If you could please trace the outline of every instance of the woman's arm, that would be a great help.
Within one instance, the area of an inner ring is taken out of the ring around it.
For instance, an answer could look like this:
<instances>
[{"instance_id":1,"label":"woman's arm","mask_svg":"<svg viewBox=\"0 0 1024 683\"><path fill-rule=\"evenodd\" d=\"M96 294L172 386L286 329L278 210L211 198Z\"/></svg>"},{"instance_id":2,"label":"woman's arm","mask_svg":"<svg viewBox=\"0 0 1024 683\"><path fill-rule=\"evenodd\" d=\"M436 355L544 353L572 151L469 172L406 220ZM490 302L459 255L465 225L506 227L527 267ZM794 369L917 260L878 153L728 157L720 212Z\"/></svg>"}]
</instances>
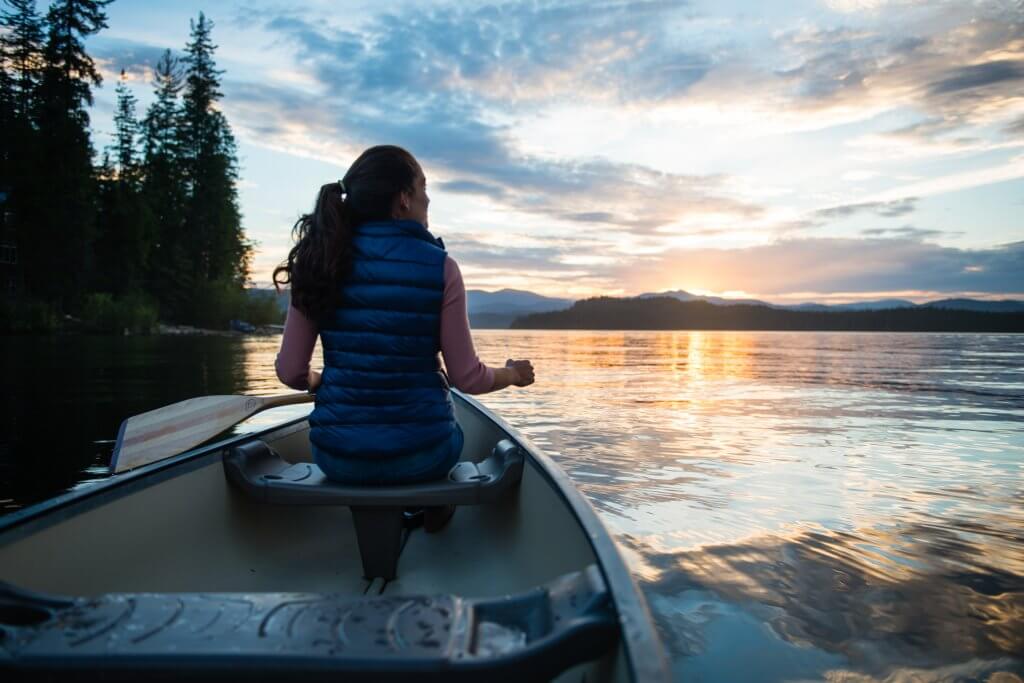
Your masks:
<instances>
[{"instance_id":1,"label":"woman's arm","mask_svg":"<svg viewBox=\"0 0 1024 683\"><path fill-rule=\"evenodd\" d=\"M318 332L316 324L293 306L289 306L280 350L275 361L275 367L278 378L289 387L300 390L315 389L320 379L319 373L310 370L310 363Z\"/></svg>"},{"instance_id":2,"label":"woman's arm","mask_svg":"<svg viewBox=\"0 0 1024 683\"><path fill-rule=\"evenodd\" d=\"M533 368L528 361L509 361L504 368L490 368L480 361L475 350L469 325L465 287L458 264L449 256L445 262L445 275L444 295L441 313L441 348L449 378L453 386L469 394L480 394L498 390L513 384L524 386L533 382Z\"/></svg>"}]
</instances>

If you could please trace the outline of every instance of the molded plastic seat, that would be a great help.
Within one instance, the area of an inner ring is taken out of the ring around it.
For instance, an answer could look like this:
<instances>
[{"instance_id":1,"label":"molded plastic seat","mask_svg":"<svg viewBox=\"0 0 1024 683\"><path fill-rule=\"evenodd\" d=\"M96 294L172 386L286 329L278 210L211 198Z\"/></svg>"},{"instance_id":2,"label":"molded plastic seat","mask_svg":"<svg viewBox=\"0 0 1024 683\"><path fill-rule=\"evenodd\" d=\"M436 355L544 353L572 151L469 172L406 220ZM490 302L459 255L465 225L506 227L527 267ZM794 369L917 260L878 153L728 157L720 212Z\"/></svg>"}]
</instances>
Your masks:
<instances>
[{"instance_id":1,"label":"molded plastic seat","mask_svg":"<svg viewBox=\"0 0 1024 683\"><path fill-rule=\"evenodd\" d=\"M54 598L0 585L0 672L6 680L26 678L50 680L203 680L418 681L545 681L575 664L600 657L616 642L618 623L608 590L596 565L518 595L494 599L471 600L453 596L373 597L291 593L149 594L115 594L75 599Z\"/></svg>"},{"instance_id":2,"label":"molded plastic seat","mask_svg":"<svg viewBox=\"0 0 1024 683\"><path fill-rule=\"evenodd\" d=\"M463 461L456 464L445 479L401 486L355 486L336 483L328 479L317 465L308 463L289 464L263 442L256 440L237 447L224 455L223 464L227 478L249 497L265 503L291 505L347 505L352 510L365 578L394 579L402 546L403 509L410 506L467 505L483 504L497 500L520 482L524 464L523 451L508 439L498 442L489 457L479 463Z\"/></svg>"},{"instance_id":3,"label":"molded plastic seat","mask_svg":"<svg viewBox=\"0 0 1024 683\"><path fill-rule=\"evenodd\" d=\"M456 464L444 479L420 483L395 486L356 486L337 483L328 479L317 465L309 463L290 464L261 441L254 441L235 448L224 460L224 468L228 477L251 497L273 504L304 505L388 506L473 505L497 500L508 489L516 486L521 478L524 459L521 449L509 440L502 440L494 448L491 455L480 463L463 461Z\"/></svg>"}]
</instances>

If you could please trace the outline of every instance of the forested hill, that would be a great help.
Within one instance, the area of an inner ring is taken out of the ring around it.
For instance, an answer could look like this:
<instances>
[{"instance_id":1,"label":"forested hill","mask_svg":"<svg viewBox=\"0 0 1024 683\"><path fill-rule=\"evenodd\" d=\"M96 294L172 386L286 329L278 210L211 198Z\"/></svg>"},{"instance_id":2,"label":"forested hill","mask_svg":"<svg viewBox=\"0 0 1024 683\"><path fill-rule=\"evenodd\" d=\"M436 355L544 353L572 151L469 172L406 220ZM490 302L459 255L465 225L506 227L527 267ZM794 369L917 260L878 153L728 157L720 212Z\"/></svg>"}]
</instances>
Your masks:
<instances>
[{"instance_id":1,"label":"forested hill","mask_svg":"<svg viewBox=\"0 0 1024 683\"><path fill-rule=\"evenodd\" d=\"M600 297L581 301L563 311L525 315L516 319L511 326L518 329L588 329L663 330L688 329L723 330L915 331L982 332L1024 332L1024 313L995 313L937 308L903 308L880 310L833 312L784 310L758 305L716 305L701 301L682 302L672 298L618 298Z\"/></svg>"}]
</instances>

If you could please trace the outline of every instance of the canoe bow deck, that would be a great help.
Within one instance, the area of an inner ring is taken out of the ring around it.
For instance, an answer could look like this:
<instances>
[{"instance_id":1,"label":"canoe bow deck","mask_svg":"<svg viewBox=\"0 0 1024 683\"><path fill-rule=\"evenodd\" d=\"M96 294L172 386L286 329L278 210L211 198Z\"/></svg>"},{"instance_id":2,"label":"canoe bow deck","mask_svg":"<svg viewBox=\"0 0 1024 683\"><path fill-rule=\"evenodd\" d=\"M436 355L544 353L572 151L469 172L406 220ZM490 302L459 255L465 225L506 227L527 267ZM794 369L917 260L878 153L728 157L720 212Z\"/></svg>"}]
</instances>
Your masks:
<instances>
[{"instance_id":1,"label":"canoe bow deck","mask_svg":"<svg viewBox=\"0 0 1024 683\"><path fill-rule=\"evenodd\" d=\"M434 536L418 530L405 534L395 578L366 580L350 505L278 505L255 501L225 478L221 460L239 446L262 441L292 464L309 461L308 424L299 420L197 449L0 519L0 579L12 587L0 600L0 667L25 672L39 664L52 675L122 668L125 673L211 674L196 662L233 667L272 678L295 672L373 679L453 679L536 680L557 675L559 681L668 681L665 659L644 601L606 529L563 472L525 439L473 399L453 392L458 419L466 435L463 459L478 463L492 456L499 441L510 440L525 457L520 485L491 503L459 508L449 527ZM73 640L53 617L56 609L88 613L88 605L145 604L172 624L174 610L224 604L218 618L238 625L234 633L254 648L232 656L229 636L187 638L172 629L142 639L152 649L144 657L118 656L111 633L122 627L142 628L142 621L124 621L93 642L108 658L77 660L59 648ZM434 635L457 631L461 637L429 638L426 650L407 649L419 620L384 619L397 628L367 649L330 650L331 637L359 632L330 625L377 604L377 619L392 606L408 617L410 605L456 605ZM230 605L258 603L267 609L292 602L301 593L304 616L290 615L287 624L327 625L321 636L272 644L259 612L246 622ZM25 591L75 598L67 604L57 600L33 612ZM559 600L569 586L584 587L592 599ZM486 645L495 632L506 650ZM32 660L32 643L42 657Z\"/></svg>"}]
</instances>

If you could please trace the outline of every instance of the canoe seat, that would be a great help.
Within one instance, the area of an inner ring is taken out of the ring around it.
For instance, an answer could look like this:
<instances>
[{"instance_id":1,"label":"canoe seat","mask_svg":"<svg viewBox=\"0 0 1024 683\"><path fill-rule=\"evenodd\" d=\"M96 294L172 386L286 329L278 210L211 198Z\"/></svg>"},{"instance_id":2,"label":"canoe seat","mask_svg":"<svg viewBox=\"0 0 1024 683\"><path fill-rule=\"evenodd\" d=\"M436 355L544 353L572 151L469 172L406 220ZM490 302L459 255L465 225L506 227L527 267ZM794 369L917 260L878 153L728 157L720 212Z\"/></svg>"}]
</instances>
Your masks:
<instances>
[{"instance_id":1,"label":"canoe seat","mask_svg":"<svg viewBox=\"0 0 1024 683\"><path fill-rule=\"evenodd\" d=\"M0 676L8 680L176 680L259 681L296 679L310 681L546 681L578 663L599 658L616 642L619 626L609 593L598 568L592 565L521 594L492 599L467 599L451 595L390 597L297 593L163 593L110 594L72 599L43 595L0 584Z\"/></svg>"},{"instance_id":2,"label":"canoe seat","mask_svg":"<svg viewBox=\"0 0 1024 683\"><path fill-rule=\"evenodd\" d=\"M509 439L498 442L489 457L478 463L463 461L456 464L444 479L400 486L357 486L341 484L329 480L317 465L309 463L288 463L262 441L256 440L240 445L225 454L223 461L226 477L237 487L253 499L270 504L299 505L342 505L351 507L365 578L381 577L388 581L395 578L398 559L402 547L403 511L406 507L442 505L476 505L495 501L520 483L524 462L523 451Z\"/></svg>"}]
</instances>

